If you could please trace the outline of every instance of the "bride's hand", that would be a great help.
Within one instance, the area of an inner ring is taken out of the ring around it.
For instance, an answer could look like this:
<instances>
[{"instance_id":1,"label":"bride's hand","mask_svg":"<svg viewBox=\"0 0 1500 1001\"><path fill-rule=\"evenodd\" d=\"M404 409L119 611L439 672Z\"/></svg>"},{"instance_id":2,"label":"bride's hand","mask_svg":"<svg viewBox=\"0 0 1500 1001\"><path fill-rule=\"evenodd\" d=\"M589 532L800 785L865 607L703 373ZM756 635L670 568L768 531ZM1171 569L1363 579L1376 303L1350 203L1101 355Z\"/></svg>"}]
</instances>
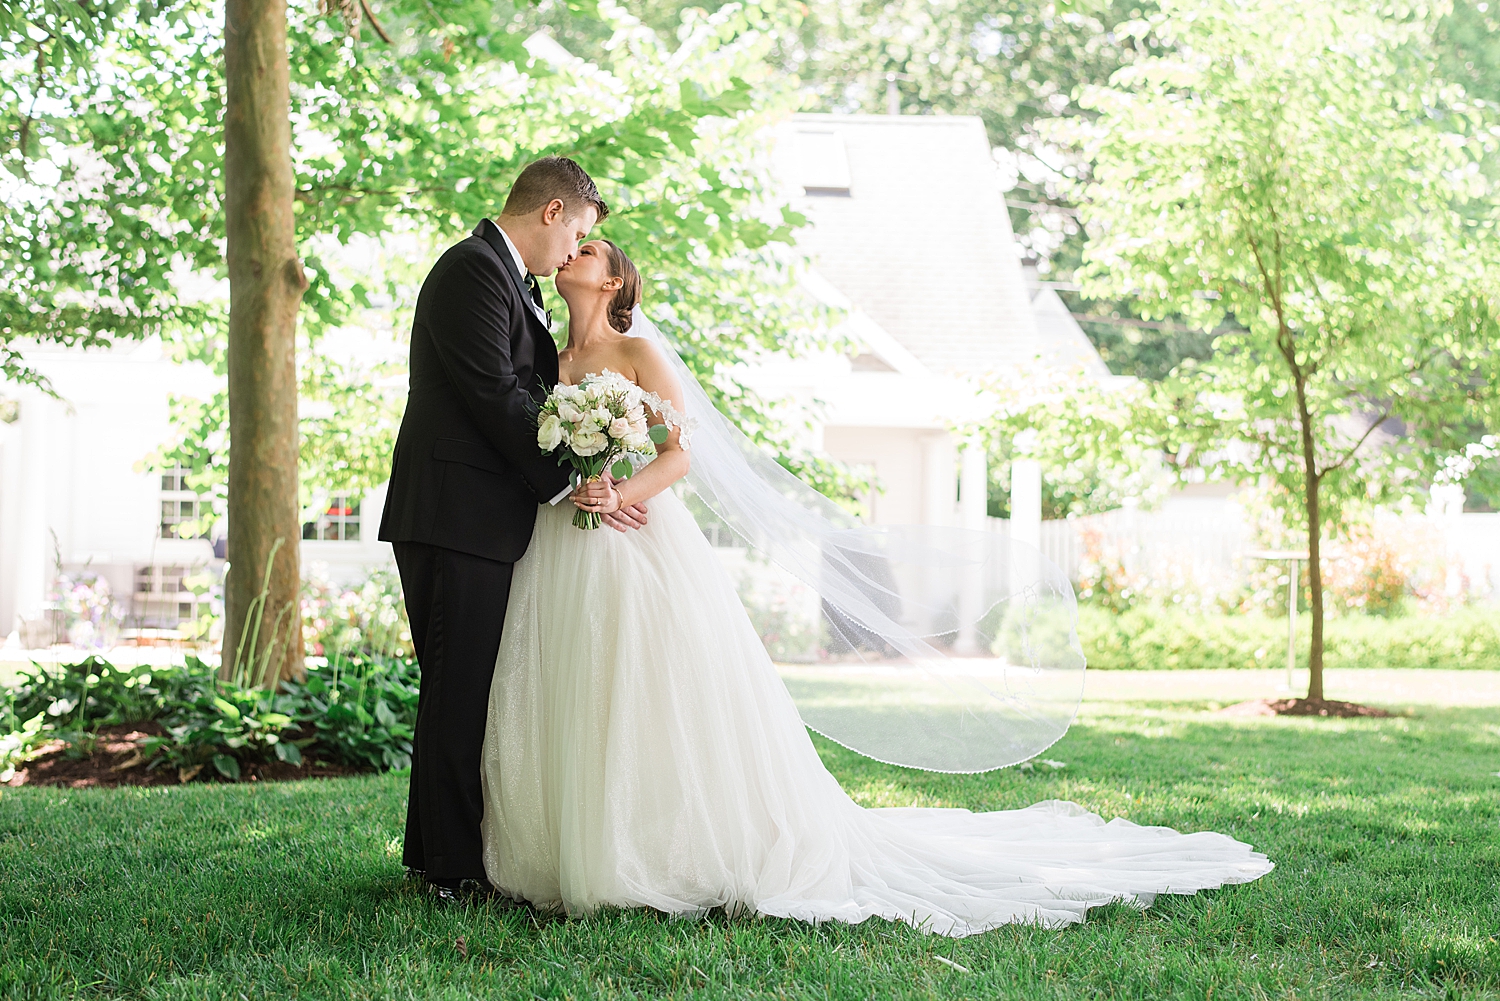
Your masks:
<instances>
[{"instance_id":1,"label":"bride's hand","mask_svg":"<svg viewBox=\"0 0 1500 1001\"><path fill-rule=\"evenodd\" d=\"M610 477L606 476L596 481L583 482L572 493L571 498L576 507L581 510L602 515L609 515L619 511L622 505L622 497Z\"/></svg>"},{"instance_id":2,"label":"bride's hand","mask_svg":"<svg viewBox=\"0 0 1500 1001\"><path fill-rule=\"evenodd\" d=\"M600 512L602 523L621 533L644 528L648 522L648 512L644 502L621 507L623 498L611 474L606 470L599 481L583 484L573 492L572 499L576 506L583 510ZM601 503L600 507L592 507L593 503Z\"/></svg>"}]
</instances>

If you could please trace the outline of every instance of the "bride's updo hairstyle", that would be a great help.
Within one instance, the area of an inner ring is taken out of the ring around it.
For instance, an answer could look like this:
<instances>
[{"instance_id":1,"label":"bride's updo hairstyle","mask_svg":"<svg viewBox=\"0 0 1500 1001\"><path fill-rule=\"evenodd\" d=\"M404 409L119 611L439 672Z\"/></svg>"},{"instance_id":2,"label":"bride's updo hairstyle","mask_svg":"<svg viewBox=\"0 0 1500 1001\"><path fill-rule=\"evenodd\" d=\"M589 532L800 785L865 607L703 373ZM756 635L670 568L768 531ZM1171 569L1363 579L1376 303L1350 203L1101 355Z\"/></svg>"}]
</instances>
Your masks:
<instances>
[{"instance_id":1,"label":"bride's updo hairstyle","mask_svg":"<svg viewBox=\"0 0 1500 1001\"><path fill-rule=\"evenodd\" d=\"M616 292L609 304L608 317L610 325L619 332L624 333L630 330L633 320L632 310L640 302L642 282L637 268L624 252L612 241L605 239L601 241L608 247L607 259L609 274L622 280L622 286Z\"/></svg>"}]
</instances>

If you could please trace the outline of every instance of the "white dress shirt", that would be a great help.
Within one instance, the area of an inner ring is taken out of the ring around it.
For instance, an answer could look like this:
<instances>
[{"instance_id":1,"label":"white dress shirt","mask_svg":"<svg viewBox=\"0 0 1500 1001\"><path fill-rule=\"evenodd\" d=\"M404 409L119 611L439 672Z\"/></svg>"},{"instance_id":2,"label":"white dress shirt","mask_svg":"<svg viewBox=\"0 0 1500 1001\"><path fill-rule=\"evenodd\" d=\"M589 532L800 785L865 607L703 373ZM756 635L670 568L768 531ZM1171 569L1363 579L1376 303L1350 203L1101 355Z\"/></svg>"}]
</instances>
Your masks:
<instances>
[{"instance_id":1,"label":"white dress shirt","mask_svg":"<svg viewBox=\"0 0 1500 1001\"><path fill-rule=\"evenodd\" d=\"M501 235L507 248L510 252L519 273L523 278L523 284L525 284L525 277L531 275L519 251L511 239L498 224L494 224ZM528 294L523 296L527 305L545 326L550 327L545 310L537 305Z\"/></svg>"},{"instance_id":2,"label":"white dress shirt","mask_svg":"<svg viewBox=\"0 0 1500 1001\"><path fill-rule=\"evenodd\" d=\"M525 275L530 274L518 249L503 228L494 223L501 235L507 248L510 252L520 274ZM533 302L528 294L524 297L527 303L545 326L549 325L545 312ZM548 504L554 506L571 494L573 488L571 484L549 500Z\"/></svg>"}]
</instances>

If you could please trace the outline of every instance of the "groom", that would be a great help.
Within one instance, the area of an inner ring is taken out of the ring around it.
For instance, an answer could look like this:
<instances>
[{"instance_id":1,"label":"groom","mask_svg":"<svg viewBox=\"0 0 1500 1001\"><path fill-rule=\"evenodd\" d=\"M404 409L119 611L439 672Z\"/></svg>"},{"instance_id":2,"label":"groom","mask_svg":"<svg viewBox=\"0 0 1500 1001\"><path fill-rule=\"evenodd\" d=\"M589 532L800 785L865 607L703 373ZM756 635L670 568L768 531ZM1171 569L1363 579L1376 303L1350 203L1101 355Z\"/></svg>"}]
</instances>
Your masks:
<instances>
[{"instance_id":1,"label":"groom","mask_svg":"<svg viewBox=\"0 0 1500 1001\"><path fill-rule=\"evenodd\" d=\"M563 500L570 488L567 470L538 449L534 416L538 402L559 379L559 360L536 275L546 277L578 255L580 242L609 211L588 174L568 158L553 156L531 163L520 173L497 220L483 219L470 236L444 253L421 287L411 337L409 398L399 433L379 538L393 543L421 673L403 860L412 875L422 875L440 897L454 900L462 890L488 890L481 851L482 800L480 766L489 695L514 564L528 547L539 502ZM620 531L644 524L645 512L638 508L610 521Z\"/></svg>"}]
</instances>

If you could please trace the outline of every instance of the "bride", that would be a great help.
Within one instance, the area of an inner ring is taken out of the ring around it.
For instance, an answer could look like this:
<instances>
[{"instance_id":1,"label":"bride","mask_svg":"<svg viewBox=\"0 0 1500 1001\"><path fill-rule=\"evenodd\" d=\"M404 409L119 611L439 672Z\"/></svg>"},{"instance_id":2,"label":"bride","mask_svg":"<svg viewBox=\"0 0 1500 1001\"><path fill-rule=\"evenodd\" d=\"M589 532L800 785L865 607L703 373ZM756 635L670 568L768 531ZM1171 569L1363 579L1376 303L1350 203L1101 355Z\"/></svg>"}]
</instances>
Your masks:
<instances>
[{"instance_id":1,"label":"bride","mask_svg":"<svg viewBox=\"0 0 1500 1001\"><path fill-rule=\"evenodd\" d=\"M569 345L561 354L561 381L572 383L609 368L662 398L672 432L654 460L624 481L586 484L572 494L573 506L606 514L650 499L650 523L633 533L574 528L571 505L542 506L529 548L516 568L492 687L483 762L485 869L496 890L542 908L584 914L604 905L693 914L716 908L814 921L886 918L947 936L965 936L1016 921L1056 926L1082 920L1088 907L1121 900L1148 906L1157 893L1184 893L1257 879L1273 865L1248 845L1216 833L1188 834L1097 817L1071 802L1045 801L1025 809L975 814L963 809L864 809L854 803L822 764L792 696L741 603L733 580L673 484L690 474L698 496L715 461L697 456L692 442L693 404L704 397L668 346L631 331L648 324L638 307L641 283L635 267L613 243L596 239L557 274L556 283L570 310ZM820 587L832 623L861 619L846 649L890 653L898 627L870 625L898 613L890 602L874 602L866 612L837 613L862 601L856 592L841 605ZM918 711L909 726L901 713L867 729L873 755L898 760L889 730L923 728ZM962 723L928 729L932 746L964 729L965 740L983 742L982 710L967 708ZM1047 715L1021 693L986 702L1019 704L1012 731ZM983 770L912 751L904 762L949 770ZM1061 735L1076 706L1077 691L1064 718L1022 754L1029 757ZM866 559L851 576L873 590L882 578ZM808 723L866 752L863 738L845 740L835 716L827 728L811 717ZM770 495L745 510L780 503Z\"/></svg>"}]
</instances>

